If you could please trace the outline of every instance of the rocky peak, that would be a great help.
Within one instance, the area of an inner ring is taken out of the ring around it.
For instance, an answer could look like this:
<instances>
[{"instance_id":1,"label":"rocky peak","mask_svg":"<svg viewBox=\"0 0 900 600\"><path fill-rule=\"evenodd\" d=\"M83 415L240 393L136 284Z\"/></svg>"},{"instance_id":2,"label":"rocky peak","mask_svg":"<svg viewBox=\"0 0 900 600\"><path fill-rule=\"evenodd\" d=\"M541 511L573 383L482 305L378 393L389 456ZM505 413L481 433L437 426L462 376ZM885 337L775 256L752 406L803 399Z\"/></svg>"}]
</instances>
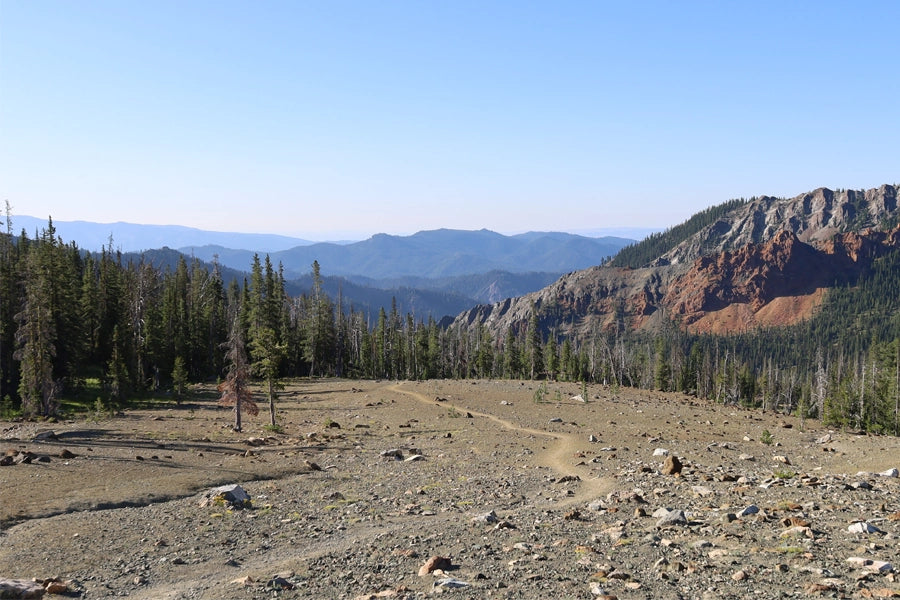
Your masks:
<instances>
[{"instance_id":1,"label":"rocky peak","mask_svg":"<svg viewBox=\"0 0 900 600\"><path fill-rule=\"evenodd\" d=\"M866 191L818 189L788 200L765 196L742 204L663 255L650 267L638 269L598 267L571 273L546 288L526 296L475 308L456 318L457 323L483 322L500 340L507 330L524 331L533 305L543 328L564 334L585 335L592 330L616 327L651 328L673 316L688 328L723 333L760 325L786 325L810 317L823 297L823 290L838 282L851 280L875 259L891 249L900 248L900 227L886 232L882 226L897 215L897 187L888 185Z\"/></svg>"},{"instance_id":2,"label":"rocky peak","mask_svg":"<svg viewBox=\"0 0 900 600\"><path fill-rule=\"evenodd\" d=\"M661 256L655 264L689 264L702 255L723 253L773 239L783 231L790 231L801 241L807 243L820 243L831 239L840 233L878 227L887 219L897 214L897 187L891 185L863 191L851 190L834 191L827 188L822 188L788 199L765 196L753 199L707 227L696 235Z\"/></svg>"}]
</instances>

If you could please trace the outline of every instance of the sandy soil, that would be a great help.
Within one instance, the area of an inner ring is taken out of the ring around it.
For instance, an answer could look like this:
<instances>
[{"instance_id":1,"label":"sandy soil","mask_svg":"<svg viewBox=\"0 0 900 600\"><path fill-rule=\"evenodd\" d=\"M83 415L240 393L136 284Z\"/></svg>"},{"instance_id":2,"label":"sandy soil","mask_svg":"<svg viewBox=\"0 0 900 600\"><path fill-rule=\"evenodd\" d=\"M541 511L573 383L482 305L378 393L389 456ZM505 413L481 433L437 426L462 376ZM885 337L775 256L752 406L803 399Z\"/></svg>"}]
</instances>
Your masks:
<instances>
[{"instance_id":1,"label":"sandy soil","mask_svg":"<svg viewBox=\"0 0 900 600\"><path fill-rule=\"evenodd\" d=\"M893 571L899 560L900 479L878 474L900 466L900 440L824 430L818 423L706 403L681 395L590 387L584 403L580 385L550 383L543 403L535 402L536 382L392 382L327 380L294 382L279 399L278 418L284 433L272 434L263 427L269 415L246 419L243 433L232 432L230 410L218 407L208 389L178 409L130 410L116 417L51 424L0 423L0 452L33 454L33 461L0 468L0 578L60 578L71 596L87 598L309 598L423 597L444 593L463 598L677 598L873 597L900 596ZM202 502L210 487L238 482L253 498L249 508ZM657 449L678 457L685 466L678 476L662 473L664 457ZM420 576L419 569L432 555L450 559L443 569ZM846 560L856 556L893 563L879 572ZM685 510L685 522L662 523L660 509ZM847 528L861 520L880 532L857 534ZM773 444L761 443L764 430L772 434Z\"/></svg>"}]
</instances>

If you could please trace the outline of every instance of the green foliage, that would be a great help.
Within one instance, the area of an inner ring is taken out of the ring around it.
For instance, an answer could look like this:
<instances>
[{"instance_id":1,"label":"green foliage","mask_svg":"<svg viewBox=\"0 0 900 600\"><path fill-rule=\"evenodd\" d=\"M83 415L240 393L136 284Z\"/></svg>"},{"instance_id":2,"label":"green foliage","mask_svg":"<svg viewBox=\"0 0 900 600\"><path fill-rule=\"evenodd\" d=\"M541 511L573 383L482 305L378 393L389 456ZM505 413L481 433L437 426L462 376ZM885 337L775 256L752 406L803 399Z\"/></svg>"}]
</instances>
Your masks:
<instances>
[{"instance_id":1,"label":"green foliage","mask_svg":"<svg viewBox=\"0 0 900 600\"><path fill-rule=\"evenodd\" d=\"M52 224L35 240L0 233L0 399L0 414L45 417L63 410L90 413L99 394L106 409L148 398L171 384L177 400L193 381L219 381L224 401L251 401L250 377L264 381L273 417L275 393L282 378L312 375L402 379L503 377L512 379L581 381L582 396L587 400L589 383L603 384L617 397L623 385L683 392L714 401L797 415L802 419L817 417L832 426L900 435L900 277L900 251L878 258L857 279L836 282L815 317L800 325L751 331L726 337L685 333L675 322L651 335L630 331L626 306L616 303L612 329L586 331L554 302L532 305L530 315L498 335L479 320L450 326L398 312L396 300L388 307L360 310L327 297L322 288L318 262L314 264L310 293L288 297L281 268L255 256L248 280L223 282L218 269L177 254L168 267L155 267L140 258L128 261L108 249L89 255L57 239ZM745 203L737 200L707 210L682 224L623 251L612 263L619 266L640 266ZM543 381L534 393L535 402L547 401L547 384ZM239 335L243 359L233 353L232 334ZM580 331L576 336L561 335L569 326Z\"/></svg>"},{"instance_id":2,"label":"green foliage","mask_svg":"<svg viewBox=\"0 0 900 600\"><path fill-rule=\"evenodd\" d=\"M188 382L188 374L185 365L185 361L181 356L177 356L175 359L172 375L173 389L173 396L177 404L180 404L184 398L186 393Z\"/></svg>"},{"instance_id":3,"label":"green foliage","mask_svg":"<svg viewBox=\"0 0 900 600\"><path fill-rule=\"evenodd\" d=\"M533 397L535 403L540 403L544 402L545 397L548 392L546 382L542 382L535 391Z\"/></svg>"},{"instance_id":4,"label":"green foliage","mask_svg":"<svg viewBox=\"0 0 900 600\"><path fill-rule=\"evenodd\" d=\"M649 263L667 252L738 207L745 205L748 201L744 199L735 199L706 209L694 215L686 221L663 232L652 234L643 240L624 248L609 262L610 266L618 267L641 268L649 265Z\"/></svg>"},{"instance_id":5,"label":"green foliage","mask_svg":"<svg viewBox=\"0 0 900 600\"><path fill-rule=\"evenodd\" d=\"M772 445L774 442L774 438L769 430L765 429L760 436L760 442L766 445Z\"/></svg>"},{"instance_id":6,"label":"green foliage","mask_svg":"<svg viewBox=\"0 0 900 600\"><path fill-rule=\"evenodd\" d=\"M11 397L8 394L3 396L0 400L0 419L10 420L16 416L16 413L13 402Z\"/></svg>"},{"instance_id":7,"label":"green foliage","mask_svg":"<svg viewBox=\"0 0 900 600\"><path fill-rule=\"evenodd\" d=\"M775 478L785 480L790 479L796 476L796 472L791 470L783 469L778 469L773 472L773 475Z\"/></svg>"}]
</instances>

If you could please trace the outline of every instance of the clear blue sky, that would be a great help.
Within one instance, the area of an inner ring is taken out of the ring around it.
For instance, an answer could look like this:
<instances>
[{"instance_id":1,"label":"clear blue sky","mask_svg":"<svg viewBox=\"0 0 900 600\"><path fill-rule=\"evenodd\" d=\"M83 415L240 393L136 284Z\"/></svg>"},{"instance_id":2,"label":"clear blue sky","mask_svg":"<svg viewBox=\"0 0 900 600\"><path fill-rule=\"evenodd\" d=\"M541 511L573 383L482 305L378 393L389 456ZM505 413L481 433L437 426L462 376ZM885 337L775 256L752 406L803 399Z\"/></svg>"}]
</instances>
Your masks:
<instances>
[{"instance_id":1,"label":"clear blue sky","mask_svg":"<svg viewBox=\"0 0 900 600\"><path fill-rule=\"evenodd\" d=\"M317 240L439 228L580 231L612 227L668 227L706 207L732 198L766 194L789 197L818 187L866 188L900 181L900 2L602 2L378 1L264 2L0 0L0 202L9 201L15 214L88 221L178 224L213 230L282 233Z\"/></svg>"}]
</instances>

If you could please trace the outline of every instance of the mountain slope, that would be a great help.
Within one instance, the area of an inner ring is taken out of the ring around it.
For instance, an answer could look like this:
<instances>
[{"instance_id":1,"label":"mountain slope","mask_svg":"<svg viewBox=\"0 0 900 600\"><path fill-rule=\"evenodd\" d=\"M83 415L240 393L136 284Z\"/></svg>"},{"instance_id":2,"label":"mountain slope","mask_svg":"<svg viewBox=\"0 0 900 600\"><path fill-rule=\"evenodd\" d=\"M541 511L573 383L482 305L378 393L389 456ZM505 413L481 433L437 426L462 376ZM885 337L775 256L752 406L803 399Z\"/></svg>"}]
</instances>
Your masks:
<instances>
[{"instance_id":1,"label":"mountain slope","mask_svg":"<svg viewBox=\"0 0 900 600\"><path fill-rule=\"evenodd\" d=\"M248 248L262 253L279 251L313 243L303 239L279 235L205 231L200 229L175 225L149 225L120 222L112 223L97 223L81 221L61 221L54 220L53 224L62 239L75 242L80 248L90 251L99 251L104 247L109 248L112 241L112 249L127 252L135 252L167 246L174 248L193 246L215 245L232 248ZM23 228L30 237L47 227L48 220L27 216L13 216L13 233L17 235Z\"/></svg>"},{"instance_id":2,"label":"mountain slope","mask_svg":"<svg viewBox=\"0 0 900 600\"><path fill-rule=\"evenodd\" d=\"M334 276L323 276L322 281L323 289L328 296L335 301L342 296L345 312L351 309L368 314L374 320L382 307L389 309L395 300L400 314L412 314L418 320L426 320L430 317L439 320L447 315L457 314L478 302L474 298L448 289L419 289L409 286L396 286L386 289L373 285L367 285ZM167 248L151 250L139 254L133 253L124 255L124 260L137 263L142 260L162 270L174 270L183 256L188 263L192 260L178 251ZM294 297L309 293L312 287L311 273L300 277L286 280L285 287L288 294ZM236 269L219 265L219 271L226 288L233 279L240 284L249 277L249 265L243 269ZM201 261L204 267L211 271L212 264Z\"/></svg>"},{"instance_id":3,"label":"mountain slope","mask_svg":"<svg viewBox=\"0 0 900 600\"><path fill-rule=\"evenodd\" d=\"M443 229L416 233L412 236L376 235L365 241L344 245L320 243L269 254L273 262L283 264L285 271L295 276L308 272L313 261L318 261L324 273L343 276L363 276L373 279L409 277L438 278L484 273L495 270L514 273L547 272L563 273L601 263L633 240L612 237L592 238L562 233L532 233L508 236L485 230L471 231ZM208 261L218 254L219 261L230 266L249 264L253 252L227 251L224 247L182 247L184 252Z\"/></svg>"},{"instance_id":4,"label":"mountain slope","mask_svg":"<svg viewBox=\"0 0 900 600\"><path fill-rule=\"evenodd\" d=\"M506 329L524 330L534 305L542 328L583 337L593 330L620 327L651 329L673 319L694 331L733 332L759 326L786 325L810 317L829 286L850 281L864 273L874 259L899 248L897 187L886 185L866 191L833 191L823 188L789 199L766 197L729 203L707 211L689 222L628 249L631 257L649 257L645 267L611 266L624 261L618 257L609 265L568 274L541 291L499 303L479 306L456 317L458 323L483 322L496 335L504 336ZM654 258L648 249L659 252Z\"/></svg>"}]
</instances>

